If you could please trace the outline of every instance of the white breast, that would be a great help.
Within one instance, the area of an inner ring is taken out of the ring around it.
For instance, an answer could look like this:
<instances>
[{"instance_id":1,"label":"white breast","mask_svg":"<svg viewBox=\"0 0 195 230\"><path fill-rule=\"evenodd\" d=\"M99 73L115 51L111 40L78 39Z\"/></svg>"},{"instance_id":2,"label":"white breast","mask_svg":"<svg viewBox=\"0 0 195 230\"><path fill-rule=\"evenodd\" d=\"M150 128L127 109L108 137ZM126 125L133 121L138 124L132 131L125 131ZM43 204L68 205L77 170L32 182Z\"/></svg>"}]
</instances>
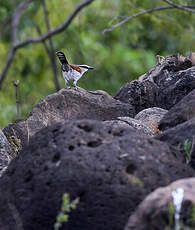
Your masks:
<instances>
[{"instance_id":1,"label":"white breast","mask_svg":"<svg viewBox=\"0 0 195 230\"><path fill-rule=\"evenodd\" d=\"M83 73L79 73L78 71L74 70L71 69L70 71L66 72L64 72L62 71L63 78L67 81L72 81L76 80L77 81L82 77Z\"/></svg>"}]
</instances>

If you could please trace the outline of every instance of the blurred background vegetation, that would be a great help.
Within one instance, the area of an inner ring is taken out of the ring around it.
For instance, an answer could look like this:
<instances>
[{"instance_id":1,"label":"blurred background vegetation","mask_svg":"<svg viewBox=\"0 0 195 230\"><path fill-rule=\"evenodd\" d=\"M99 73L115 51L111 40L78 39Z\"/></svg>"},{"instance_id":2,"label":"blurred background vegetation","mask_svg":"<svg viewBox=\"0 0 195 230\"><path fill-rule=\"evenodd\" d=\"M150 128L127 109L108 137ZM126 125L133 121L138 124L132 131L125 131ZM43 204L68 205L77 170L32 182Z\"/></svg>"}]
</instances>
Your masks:
<instances>
[{"instance_id":1,"label":"blurred background vegetation","mask_svg":"<svg viewBox=\"0 0 195 230\"><path fill-rule=\"evenodd\" d=\"M113 31L108 33L101 33L104 29L109 28L120 21L125 17L152 7L163 6L168 6L161 0L95 0L92 4L82 10L66 30L57 35L52 37L54 44L55 51L59 50L64 51L69 61L78 64L87 64L95 67L95 70L89 72L79 81L78 85L88 90L102 89L113 95L126 83L138 78L141 75L146 72L156 64L155 56L158 54L165 56L177 53L185 55L195 50L195 15L181 10L171 9L164 11L160 11L144 15L134 19ZM15 90L12 80L20 80L19 95L23 120L28 115L34 105L49 94L56 92L51 65L43 43L28 45L18 50L0 91L0 129L16 119ZM6 61L11 42L11 18L15 9L22 0L0 0L0 73ZM39 37L36 28L38 24L44 34L48 31L45 23L42 4L41 0L34 0L22 16L19 26L19 41L23 40L29 37ZM66 20L80 0L47 0L47 4L51 26L53 29L61 24ZM174 0L175 3L192 5L195 4L195 0ZM57 59L58 69L58 75L61 88L65 87L64 81L61 75L60 66Z\"/></svg>"}]
</instances>

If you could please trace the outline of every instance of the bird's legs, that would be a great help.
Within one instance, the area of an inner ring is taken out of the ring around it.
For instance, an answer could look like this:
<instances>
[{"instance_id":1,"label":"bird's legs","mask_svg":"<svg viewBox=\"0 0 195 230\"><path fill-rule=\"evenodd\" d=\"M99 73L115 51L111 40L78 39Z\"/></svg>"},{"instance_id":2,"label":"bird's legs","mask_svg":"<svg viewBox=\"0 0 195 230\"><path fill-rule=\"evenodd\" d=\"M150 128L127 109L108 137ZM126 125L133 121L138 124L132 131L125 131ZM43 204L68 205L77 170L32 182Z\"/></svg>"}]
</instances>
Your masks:
<instances>
[{"instance_id":1,"label":"bird's legs","mask_svg":"<svg viewBox=\"0 0 195 230\"><path fill-rule=\"evenodd\" d=\"M74 79L73 84L75 89L77 90L79 87L77 85L77 81L75 80Z\"/></svg>"},{"instance_id":2,"label":"bird's legs","mask_svg":"<svg viewBox=\"0 0 195 230\"><path fill-rule=\"evenodd\" d=\"M67 88L70 89L71 87L69 85L67 80L65 79L64 78Z\"/></svg>"}]
</instances>

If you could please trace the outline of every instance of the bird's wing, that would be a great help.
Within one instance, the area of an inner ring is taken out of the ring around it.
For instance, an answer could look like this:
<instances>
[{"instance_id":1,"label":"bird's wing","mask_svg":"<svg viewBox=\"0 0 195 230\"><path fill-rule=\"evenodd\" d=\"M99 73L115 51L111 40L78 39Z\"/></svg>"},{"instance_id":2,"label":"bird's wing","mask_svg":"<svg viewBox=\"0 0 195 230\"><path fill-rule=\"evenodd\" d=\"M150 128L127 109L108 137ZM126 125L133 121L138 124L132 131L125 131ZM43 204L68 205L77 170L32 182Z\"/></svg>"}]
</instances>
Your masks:
<instances>
[{"instance_id":1,"label":"bird's wing","mask_svg":"<svg viewBox=\"0 0 195 230\"><path fill-rule=\"evenodd\" d=\"M77 72L81 73L82 71L80 67L76 65L70 64L71 68L77 71Z\"/></svg>"}]
</instances>

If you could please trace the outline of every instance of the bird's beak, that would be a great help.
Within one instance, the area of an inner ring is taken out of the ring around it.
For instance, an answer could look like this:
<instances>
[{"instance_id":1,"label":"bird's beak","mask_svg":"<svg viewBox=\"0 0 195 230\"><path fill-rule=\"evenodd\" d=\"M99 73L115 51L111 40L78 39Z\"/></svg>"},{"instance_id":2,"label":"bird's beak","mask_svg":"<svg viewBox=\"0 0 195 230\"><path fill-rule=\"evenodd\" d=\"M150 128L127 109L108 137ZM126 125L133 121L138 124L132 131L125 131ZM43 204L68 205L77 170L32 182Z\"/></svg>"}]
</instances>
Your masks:
<instances>
[{"instance_id":1,"label":"bird's beak","mask_svg":"<svg viewBox=\"0 0 195 230\"><path fill-rule=\"evenodd\" d=\"M89 65L89 70L93 70L95 68L90 66Z\"/></svg>"}]
</instances>

